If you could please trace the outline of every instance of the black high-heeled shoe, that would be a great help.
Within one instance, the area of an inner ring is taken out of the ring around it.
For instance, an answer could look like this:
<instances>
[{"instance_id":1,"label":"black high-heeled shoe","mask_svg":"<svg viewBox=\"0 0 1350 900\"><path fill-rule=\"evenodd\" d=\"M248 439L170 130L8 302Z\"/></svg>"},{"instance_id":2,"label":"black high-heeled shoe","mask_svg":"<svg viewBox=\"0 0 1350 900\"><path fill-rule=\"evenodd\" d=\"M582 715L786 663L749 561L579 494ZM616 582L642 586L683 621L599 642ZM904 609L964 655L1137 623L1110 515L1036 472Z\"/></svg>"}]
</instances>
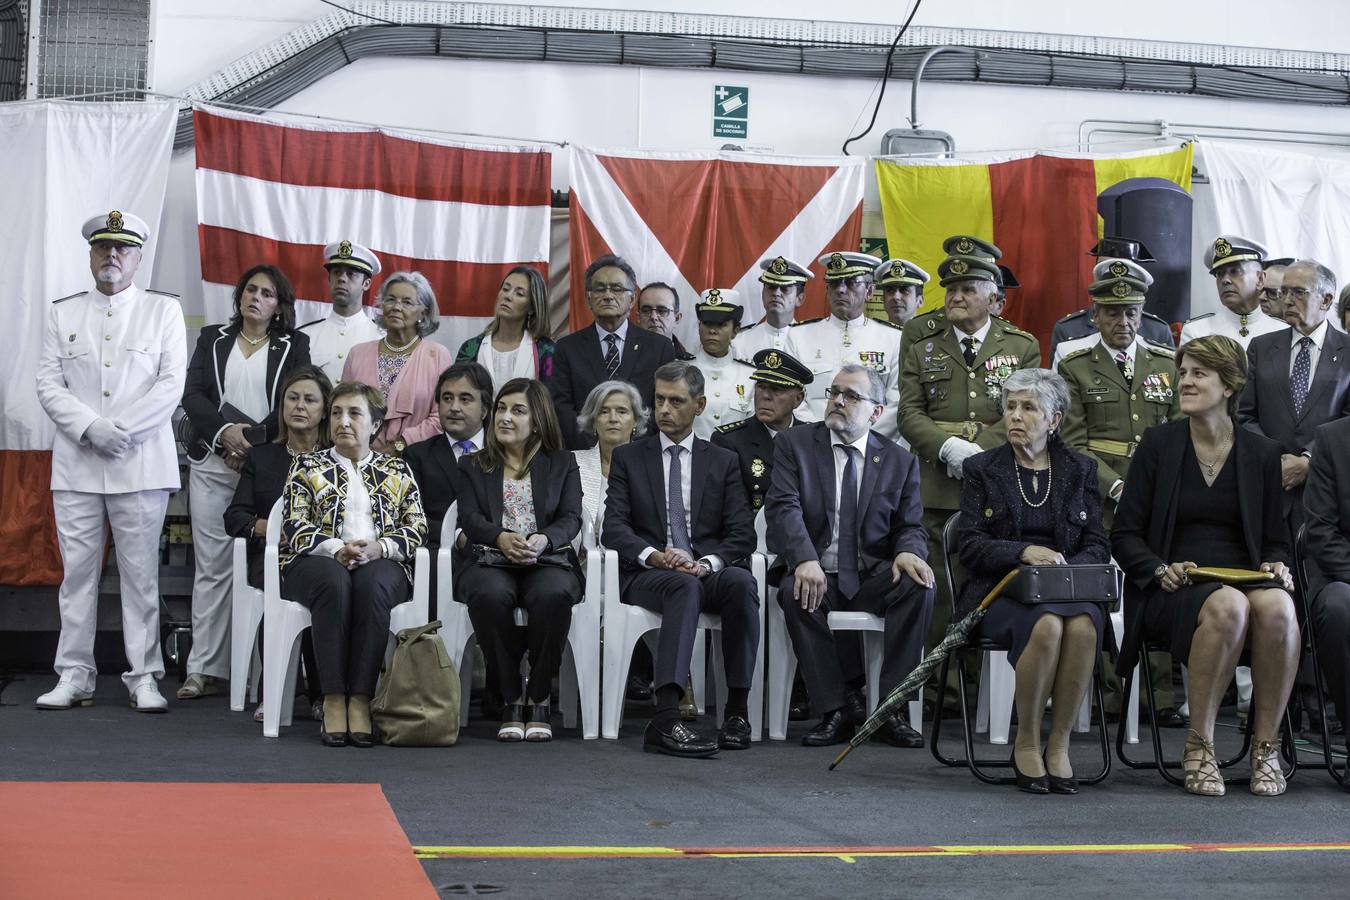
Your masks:
<instances>
[{"instance_id":1,"label":"black high-heeled shoe","mask_svg":"<svg viewBox=\"0 0 1350 900\"><path fill-rule=\"evenodd\" d=\"M1015 774L1018 789L1025 792L1035 794L1050 794L1050 783L1048 773L1035 777L1026 775L1018 768L1014 752L1012 763Z\"/></svg>"},{"instance_id":2,"label":"black high-heeled shoe","mask_svg":"<svg viewBox=\"0 0 1350 900\"><path fill-rule=\"evenodd\" d=\"M321 718L321 727L320 736L322 744L327 747L345 747L348 743L348 736L346 732L329 732L326 727L326 722Z\"/></svg>"},{"instance_id":3,"label":"black high-heeled shoe","mask_svg":"<svg viewBox=\"0 0 1350 900\"><path fill-rule=\"evenodd\" d=\"M1078 784L1076 777L1072 776L1065 778L1061 778L1049 773L1047 769L1048 786L1051 793L1066 795L1073 795L1078 793Z\"/></svg>"}]
</instances>

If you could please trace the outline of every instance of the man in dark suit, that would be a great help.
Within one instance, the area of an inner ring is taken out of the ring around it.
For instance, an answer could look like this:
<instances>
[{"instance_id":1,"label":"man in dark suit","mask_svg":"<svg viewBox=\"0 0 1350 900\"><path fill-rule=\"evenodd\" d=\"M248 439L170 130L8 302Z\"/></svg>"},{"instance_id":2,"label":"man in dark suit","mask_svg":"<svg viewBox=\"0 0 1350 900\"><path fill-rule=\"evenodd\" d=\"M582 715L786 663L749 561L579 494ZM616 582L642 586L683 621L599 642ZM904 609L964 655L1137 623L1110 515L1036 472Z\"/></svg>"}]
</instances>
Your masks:
<instances>
[{"instance_id":1,"label":"man in dark suit","mask_svg":"<svg viewBox=\"0 0 1350 900\"><path fill-rule=\"evenodd\" d=\"M626 381L637 387L646 405L651 409L655 369L675 358L675 347L672 341L631 324L628 317L633 303L637 282L633 268L619 257L606 253L587 266L584 279L588 305L594 318L594 325L560 338L556 345L553 374L548 383L560 424L569 448L584 450L588 443L576 427L576 415L593 388L604 380L617 379Z\"/></svg>"},{"instance_id":2,"label":"man in dark suit","mask_svg":"<svg viewBox=\"0 0 1350 900\"><path fill-rule=\"evenodd\" d=\"M1327 322L1336 301L1336 282L1334 273L1314 260L1299 260L1286 268L1281 293L1285 319L1292 327L1254 337L1248 347L1248 380L1238 402L1237 424L1262 434L1280 444L1285 516L1290 519L1290 534L1296 533L1303 516L1301 498L1311 459L1318 451L1315 432L1320 425L1350 414L1350 341Z\"/></svg>"},{"instance_id":3,"label":"man in dark suit","mask_svg":"<svg viewBox=\"0 0 1350 900\"><path fill-rule=\"evenodd\" d=\"M644 749L677 756L704 757L723 749L749 748L748 697L759 638L758 588L744 563L756 548L753 523L734 454L695 437L691 427L705 400L702 372L686 361L665 364L654 373L654 416L659 433L616 448L612 456L602 541L619 556L621 600L663 614L655 661L656 714L644 734ZM687 682L700 611L720 613L728 692L723 724L716 741L706 738L680 721L678 705Z\"/></svg>"},{"instance_id":4,"label":"man in dark suit","mask_svg":"<svg viewBox=\"0 0 1350 900\"><path fill-rule=\"evenodd\" d=\"M824 717L802 740L808 747L840 743L851 737L865 712L861 694L863 668L856 641L837 645L826 620L830 609L866 611L885 618L880 694L884 698L919 663L932 614L935 580L928 563L917 459L907 451L871 431L885 409L885 385L872 369L852 364L841 367L828 391L825 421L789 431L776 438L772 480L766 503L768 549L778 554L774 572L781 577L779 598L812 704ZM922 747L922 737L909 724L902 703L877 735L894 746Z\"/></svg>"},{"instance_id":5,"label":"man in dark suit","mask_svg":"<svg viewBox=\"0 0 1350 900\"><path fill-rule=\"evenodd\" d=\"M1350 455L1343 453L1317 453L1312 459L1303 499L1307 523L1306 550L1320 578L1327 581L1310 603L1310 615L1321 665L1329 683L1329 691L1342 722L1350 715L1350 627ZM1321 447L1350 447L1350 419L1340 419L1317 428L1316 440Z\"/></svg>"},{"instance_id":6,"label":"man in dark suit","mask_svg":"<svg viewBox=\"0 0 1350 900\"><path fill-rule=\"evenodd\" d=\"M663 282L652 282L642 287L637 296L637 321L639 326L653 333L670 339L675 347L675 359L689 360L693 358L693 354L687 351L675 333L682 318L679 295L675 288Z\"/></svg>"},{"instance_id":7,"label":"man in dark suit","mask_svg":"<svg viewBox=\"0 0 1350 900\"><path fill-rule=\"evenodd\" d=\"M760 510L769 485L775 437L796 425L804 424L792 414L805 398L804 387L814 379L810 369L783 351L767 349L754 354L755 371L748 377L754 382L754 416L716 429L710 441L715 445L737 453L742 480L754 511Z\"/></svg>"}]
</instances>

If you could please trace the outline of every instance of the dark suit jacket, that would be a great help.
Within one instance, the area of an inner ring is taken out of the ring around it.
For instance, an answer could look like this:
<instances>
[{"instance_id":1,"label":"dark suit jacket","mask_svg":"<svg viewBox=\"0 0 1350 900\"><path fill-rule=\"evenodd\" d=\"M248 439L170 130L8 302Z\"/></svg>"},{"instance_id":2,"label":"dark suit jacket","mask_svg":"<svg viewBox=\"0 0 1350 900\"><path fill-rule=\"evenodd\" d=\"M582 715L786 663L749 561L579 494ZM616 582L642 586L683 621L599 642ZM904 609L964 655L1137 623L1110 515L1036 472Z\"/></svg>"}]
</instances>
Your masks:
<instances>
[{"instance_id":1,"label":"dark suit jacket","mask_svg":"<svg viewBox=\"0 0 1350 900\"><path fill-rule=\"evenodd\" d=\"M969 614L1008 571L1021 565L1020 555L1032 542L1022 539L1024 504L1019 490L1015 459L1011 446L1006 444L967 459L964 470L961 513L957 535L961 562L970 575L960 594L953 620ZM1110 547L1102 519L1102 508L1097 482L1097 460L1070 449L1056 438L1049 446L1055 523L1054 548L1072 565L1103 564L1110 562Z\"/></svg>"},{"instance_id":2,"label":"dark suit jacket","mask_svg":"<svg viewBox=\"0 0 1350 900\"><path fill-rule=\"evenodd\" d=\"M1323 452L1313 456L1308 479L1305 485L1303 500L1306 513L1306 546L1308 554L1324 578L1336 581L1350 582L1350 454L1344 451L1350 445L1350 419L1342 419L1318 427L1316 436L1319 446L1339 448L1339 452Z\"/></svg>"},{"instance_id":3,"label":"dark suit jacket","mask_svg":"<svg viewBox=\"0 0 1350 900\"><path fill-rule=\"evenodd\" d=\"M247 538L249 583L256 587L262 587L262 562L263 538L254 537L253 530L256 519L266 520L272 508L281 497L293 459L285 445L273 442L253 446L241 469L234 496L223 515L225 530L230 536Z\"/></svg>"},{"instance_id":4,"label":"dark suit jacket","mask_svg":"<svg viewBox=\"0 0 1350 900\"><path fill-rule=\"evenodd\" d=\"M737 454L743 483L753 511L757 511L762 507L771 482L771 477L775 438L767 426L752 415L746 419L716 428L710 439L712 444L732 451ZM791 428L806 424L794 417Z\"/></svg>"},{"instance_id":5,"label":"dark suit jacket","mask_svg":"<svg viewBox=\"0 0 1350 900\"><path fill-rule=\"evenodd\" d=\"M1316 429L1322 424L1350 415L1350 339L1328 324L1321 352L1310 382L1308 397L1301 416L1295 417L1291 400L1290 367L1294 340L1298 337L1292 328L1258 336L1251 341L1247 351L1249 364L1248 381L1238 401L1237 420L1243 427L1264 435L1279 445L1281 452L1297 455L1306 450L1314 454ZM1287 514L1302 492L1285 491L1284 508Z\"/></svg>"},{"instance_id":6,"label":"dark suit jacket","mask_svg":"<svg viewBox=\"0 0 1350 900\"><path fill-rule=\"evenodd\" d=\"M768 549L778 555L774 568L778 574L805 561L817 560L829 545L836 511L834 452L831 447L831 432L823 422L793 428L775 438L771 484L765 501L766 537ZM861 478L858 515L861 572L863 579L890 568L897 554L906 551L927 559L927 542L921 522L923 511L919 488L919 470L916 458L897 444L872 432L869 436Z\"/></svg>"},{"instance_id":7,"label":"dark suit jacket","mask_svg":"<svg viewBox=\"0 0 1350 900\"><path fill-rule=\"evenodd\" d=\"M201 329L187 372L182 405L197 436L186 449L192 461L200 461L213 451L211 444L216 435L227 423L220 410L226 366L241 326L236 324L220 324ZM255 447L274 440L278 433L279 386L285 375L293 369L310 363L308 336L298 330L271 336L267 350L266 381L270 411L264 421L246 430L246 437Z\"/></svg>"},{"instance_id":8,"label":"dark suit jacket","mask_svg":"<svg viewBox=\"0 0 1350 900\"><path fill-rule=\"evenodd\" d=\"M458 499L460 475L457 462L451 445L445 434L440 433L406 447L403 456L418 484L421 494L424 512L428 520L428 532L426 546L434 550L439 545L444 519L450 507Z\"/></svg>"},{"instance_id":9,"label":"dark suit jacket","mask_svg":"<svg viewBox=\"0 0 1350 900\"><path fill-rule=\"evenodd\" d=\"M576 571L579 567L570 543L581 529L582 495L580 476L573 453L567 450L539 451L531 464L529 473L537 531L549 539L549 550L565 550ZM479 454L470 454L461 458L459 465L460 476L458 522L472 544L495 548L497 539L503 532L503 473L501 468L485 473L478 462Z\"/></svg>"},{"instance_id":10,"label":"dark suit jacket","mask_svg":"<svg viewBox=\"0 0 1350 900\"><path fill-rule=\"evenodd\" d=\"M1181 469L1189 436L1189 418L1183 418L1147 429L1134 457L1117 508L1111 534L1112 554L1126 575L1125 607L1126 633L1117 669L1123 675L1133 669L1142 632L1143 602L1159 588L1153 573L1161 565L1177 561L1173 556ZM1227 464L1236 465L1239 504L1249 566L1254 569L1264 562L1291 562L1292 554L1283 508L1279 446L1256 432L1235 428L1232 454Z\"/></svg>"},{"instance_id":11,"label":"dark suit jacket","mask_svg":"<svg viewBox=\"0 0 1350 900\"><path fill-rule=\"evenodd\" d=\"M601 541L605 548L615 550L620 561L620 586L623 590L635 575L644 570L637 557L649 546L662 552L667 546L667 514L666 485L659 434L644 437L616 448L612 456ZM695 559L716 554L727 566L744 566L757 545L753 520L742 484L736 455L695 437L691 474L691 502L689 511L689 535Z\"/></svg>"},{"instance_id":12,"label":"dark suit jacket","mask_svg":"<svg viewBox=\"0 0 1350 900\"><path fill-rule=\"evenodd\" d=\"M548 383L559 421L569 448L584 449L590 444L577 430L576 417L592 389L606 379L601 342L593 323L562 338L556 344L553 375ZM622 351L620 364L614 378L634 384L648 409L652 409L654 398L654 374L657 368L675 358L675 347L672 341L638 327L630 322Z\"/></svg>"}]
</instances>

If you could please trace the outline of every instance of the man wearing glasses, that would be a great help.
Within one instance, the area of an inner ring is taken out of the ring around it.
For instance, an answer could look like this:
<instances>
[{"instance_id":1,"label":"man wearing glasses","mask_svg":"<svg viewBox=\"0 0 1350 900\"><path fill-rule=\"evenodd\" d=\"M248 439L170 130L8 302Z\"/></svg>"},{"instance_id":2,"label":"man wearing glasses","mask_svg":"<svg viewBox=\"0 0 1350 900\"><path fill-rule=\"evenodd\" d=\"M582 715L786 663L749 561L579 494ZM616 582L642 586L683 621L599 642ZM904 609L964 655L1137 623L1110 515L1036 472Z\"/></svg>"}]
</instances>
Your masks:
<instances>
[{"instance_id":1,"label":"man wearing glasses","mask_svg":"<svg viewBox=\"0 0 1350 900\"><path fill-rule=\"evenodd\" d=\"M653 282L642 287L638 294L637 322L642 328L671 340L675 348L676 359L690 361L693 357L680 342L675 332L682 318L678 293L673 287L663 282Z\"/></svg>"},{"instance_id":2,"label":"man wearing glasses","mask_svg":"<svg viewBox=\"0 0 1350 900\"><path fill-rule=\"evenodd\" d=\"M856 363L844 364L825 391L827 407L824 421L783 431L775 440L770 488L765 501L767 547L778 556L769 577L780 584L779 600L813 707L823 718L803 739L804 746L823 746L847 741L867 715L862 690L866 681L858 633L831 634L827 616L831 610L865 611L884 618L883 656L878 699L887 695L919 663L932 612L934 579L923 532L918 461L907 451L874 431L886 414L885 383L876 369ZM922 747L922 737L910 724L903 703L877 734L881 740L898 747Z\"/></svg>"},{"instance_id":3,"label":"man wearing glasses","mask_svg":"<svg viewBox=\"0 0 1350 900\"><path fill-rule=\"evenodd\" d=\"M786 351L810 368L814 377L813 386L808 388L805 406L797 415L807 421L823 421L828 405L825 392L834 373L847 364L860 364L877 372L882 379L884 390L881 398L888 412L878 420L874 430L893 441L898 437L897 413L898 409L901 329L865 315L866 304L872 293L874 273L883 260L864 253L837 251L822 256L819 261L825 268L826 291L832 314L824 318L796 324L791 329Z\"/></svg>"},{"instance_id":4,"label":"man wearing glasses","mask_svg":"<svg viewBox=\"0 0 1350 900\"><path fill-rule=\"evenodd\" d=\"M1262 264L1263 274L1263 283L1259 293L1259 304L1264 314L1277 320L1284 320L1284 309L1281 290L1285 270L1295 262L1295 258L1275 258L1264 260Z\"/></svg>"},{"instance_id":5,"label":"man wearing glasses","mask_svg":"<svg viewBox=\"0 0 1350 900\"><path fill-rule=\"evenodd\" d=\"M633 268L619 256L604 254L587 266L584 277L587 303L595 323L557 341L554 359L554 371L549 385L560 424L570 449L586 449L587 442L579 433L576 423L577 410L595 386L606 380L617 379L629 382L637 388L647 408L651 410L654 400L655 370L675 358L675 348L671 340L629 323L637 282Z\"/></svg>"}]
</instances>

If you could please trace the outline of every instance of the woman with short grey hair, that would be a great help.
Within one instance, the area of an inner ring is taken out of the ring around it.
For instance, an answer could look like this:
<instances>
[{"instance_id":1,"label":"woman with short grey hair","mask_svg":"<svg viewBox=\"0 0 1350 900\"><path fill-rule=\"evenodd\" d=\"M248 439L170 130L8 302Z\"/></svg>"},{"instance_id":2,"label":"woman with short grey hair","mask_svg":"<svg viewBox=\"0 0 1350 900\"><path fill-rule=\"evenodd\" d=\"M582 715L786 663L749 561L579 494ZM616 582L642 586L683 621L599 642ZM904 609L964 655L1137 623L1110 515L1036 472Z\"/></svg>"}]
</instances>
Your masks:
<instances>
[{"instance_id":1,"label":"woman with short grey hair","mask_svg":"<svg viewBox=\"0 0 1350 900\"><path fill-rule=\"evenodd\" d=\"M373 436L372 447L379 452L401 454L408 445L441 433L435 389L440 373L453 363L452 353L443 345L423 339L439 327L439 316L435 294L426 278L420 272L394 272L382 283L379 294L381 313L376 319L386 332L384 338L359 344L352 348L344 365L341 380L361 382L378 389L385 402L388 412L378 434Z\"/></svg>"},{"instance_id":2,"label":"woman with short grey hair","mask_svg":"<svg viewBox=\"0 0 1350 900\"><path fill-rule=\"evenodd\" d=\"M604 512L611 457L615 448L631 441L636 435L645 433L650 416L649 410L644 406L640 394L632 384L619 380L610 380L598 384L587 397L577 417L578 429L582 434L596 436L597 445L588 449L574 451L581 477L583 496L583 521L592 524L596 536L600 533Z\"/></svg>"},{"instance_id":3,"label":"woman with short grey hair","mask_svg":"<svg viewBox=\"0 0 1350 900\"><path fill-rule=\"evenodd\" d=\"M1069 403L1068 386L1060 375L1045 369L1022 369L1007 375L1000 387L1006 443L965 460L958 536L960 558L970 576L960 593L952 621L969 614L1007 571L1021 565L1107 564L1111 551L1103 524L1095 460L1066 447L1058 432ZM1032 794L1078 792L1068 754L1069 736L1101 650L1103 607L1090 599L1025 605L1003 596L994 601L975 632L1005 648L1016 673L1015 702L1018 724L1013 757L1018 787ZM1048 738L1043 747L1041 729L1048 699L1053 701Z\"/></svg>"}]
</instances>

